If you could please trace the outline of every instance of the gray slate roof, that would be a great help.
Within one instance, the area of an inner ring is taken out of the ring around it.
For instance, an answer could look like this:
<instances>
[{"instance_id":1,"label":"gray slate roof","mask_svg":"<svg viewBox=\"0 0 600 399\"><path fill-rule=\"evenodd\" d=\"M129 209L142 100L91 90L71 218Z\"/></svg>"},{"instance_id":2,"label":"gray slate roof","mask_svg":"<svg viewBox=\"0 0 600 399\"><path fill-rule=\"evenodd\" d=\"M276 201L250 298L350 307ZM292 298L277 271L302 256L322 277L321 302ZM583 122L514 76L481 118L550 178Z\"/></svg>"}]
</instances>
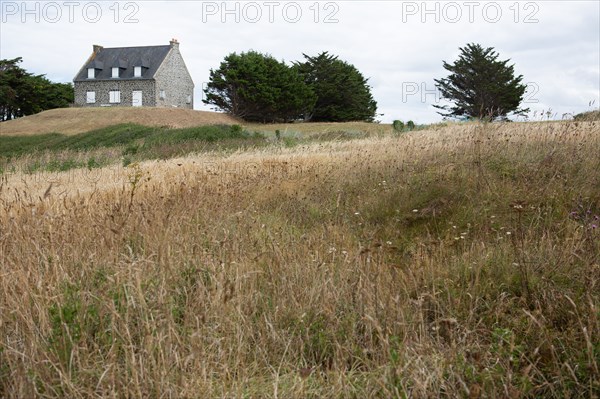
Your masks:
<instances>
[{"instance_id":1,"label":"gray slate roof","mask_svg":"<svg viewBox=\"0 0 600 399\"><path fill-rule=\"evenodd\" d=\"M121 67L119 79L152 79L165 58L171 47L170 45L156 46L125 47L117 48L102 48L85 64L74 79L74 81L90 81L87 77L87 72L88 68L96 68L96 73L94 81L101 80L117 80L117 78L112 78L112 67ZM142 66L142 78L134 78L134 66Z\"/></svg>"}]
</instances>

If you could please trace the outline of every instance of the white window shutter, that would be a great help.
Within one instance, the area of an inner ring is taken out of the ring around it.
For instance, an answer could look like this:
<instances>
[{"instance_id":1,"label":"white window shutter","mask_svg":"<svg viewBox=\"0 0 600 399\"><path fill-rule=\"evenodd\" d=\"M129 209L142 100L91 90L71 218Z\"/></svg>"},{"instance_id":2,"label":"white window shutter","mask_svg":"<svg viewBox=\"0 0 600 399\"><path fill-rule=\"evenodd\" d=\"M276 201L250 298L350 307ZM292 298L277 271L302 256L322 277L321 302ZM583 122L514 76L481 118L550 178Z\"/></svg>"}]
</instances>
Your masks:
<instances>
[{"instance_id":1,"label":"white window shutter","mask_svg":"<svg viewBox=\"0 0 600 399\"><path fill-rule=\"evenodd\" d=\"M120 91L118 90L113 90L109 92L109 102L112 103L120 103Z\"/></svg>"}]
</instances>

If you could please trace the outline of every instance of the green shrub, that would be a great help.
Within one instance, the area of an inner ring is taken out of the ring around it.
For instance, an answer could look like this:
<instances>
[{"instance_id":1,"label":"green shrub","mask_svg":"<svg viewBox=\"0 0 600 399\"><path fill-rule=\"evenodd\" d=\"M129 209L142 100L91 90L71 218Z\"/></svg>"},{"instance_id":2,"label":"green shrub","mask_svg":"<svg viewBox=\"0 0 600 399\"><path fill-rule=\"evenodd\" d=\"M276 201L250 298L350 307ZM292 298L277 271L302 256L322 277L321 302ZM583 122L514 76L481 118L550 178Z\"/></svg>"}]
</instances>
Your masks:
<instances>
[{"instance_id":1,"label":"green shrub","mask_svg":"<svg viewBox=\"0 0 600 399\"><path fill-rule=\"evenodd\" d=\"M138 150L139 150L139 146L134 144L130 144L123 150L122 155L125 156L129 155L133 155L137 154Z\"/></svg>"},{"instance_id":2,"label":"green shrub","mask_svg":"<svg viewBox=\"0 0 600 399\"><path fill-rule=\"evenodd\" d=\"M393 123L393 129L397 132L402 132L404 129L404 123L400 120L394 120Z\"/></svg>"},{"instance_id":3,"label":"green shrub","mask_svg":"<svg viewBox=\"0 0 600 399\"><path fill-rule=\"evenodd\" d=\"M93 156L92 158L88 159L87 166L88 169L90 170L96 168L98 168L102 166Z\"/></svg>"}]
</instances>

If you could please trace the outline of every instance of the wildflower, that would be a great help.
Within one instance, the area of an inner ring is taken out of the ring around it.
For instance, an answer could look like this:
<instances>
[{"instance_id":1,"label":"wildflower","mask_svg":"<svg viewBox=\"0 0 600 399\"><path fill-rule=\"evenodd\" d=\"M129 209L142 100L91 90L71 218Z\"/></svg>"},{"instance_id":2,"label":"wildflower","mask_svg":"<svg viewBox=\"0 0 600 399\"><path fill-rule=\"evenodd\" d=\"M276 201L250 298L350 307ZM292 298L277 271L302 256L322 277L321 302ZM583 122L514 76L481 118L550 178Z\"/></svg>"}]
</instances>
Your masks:
<instances>
[{"instance_id":1,"label":"wildflower","mask_svg":"<svg viewBox=\"0 0 600 399\"><path fill-rule=\"evenodd\" d=\"M413 213L417 213L420 211L417 209L413 209L412 211Z\"/></svg>"},{"instance_id":2,"label":"wildflower","mask_svg":"<svg viewBox=\"0 0 600 399\"><path fill-rule=\"evenodd\" d=\"M506 235L511 235L512 234L509 230L508 232L507 230Z\"/></svg>"}]
</instances>

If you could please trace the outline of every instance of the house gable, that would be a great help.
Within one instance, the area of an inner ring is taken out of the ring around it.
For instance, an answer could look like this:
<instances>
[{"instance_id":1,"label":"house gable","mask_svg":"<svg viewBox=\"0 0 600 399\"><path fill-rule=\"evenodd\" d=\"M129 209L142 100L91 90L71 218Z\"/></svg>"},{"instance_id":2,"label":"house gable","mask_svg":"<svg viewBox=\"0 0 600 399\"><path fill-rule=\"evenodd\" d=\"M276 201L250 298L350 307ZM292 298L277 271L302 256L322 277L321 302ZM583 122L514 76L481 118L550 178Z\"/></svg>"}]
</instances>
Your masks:
<instances>
[{"instance_id":1,"label":"house gable","mask_svg":"<svg viewBox=\"0 0 600 399\"><path fill-rule=\"evenodd\" d=\"M193 108L193 96L194 84L179 49L179 44L174 38L171 42L171 49L160 66L155 75L156 89L157 96L156 101L157 106L173 106L187 108Z\"/></svg>"}]
</instances>

